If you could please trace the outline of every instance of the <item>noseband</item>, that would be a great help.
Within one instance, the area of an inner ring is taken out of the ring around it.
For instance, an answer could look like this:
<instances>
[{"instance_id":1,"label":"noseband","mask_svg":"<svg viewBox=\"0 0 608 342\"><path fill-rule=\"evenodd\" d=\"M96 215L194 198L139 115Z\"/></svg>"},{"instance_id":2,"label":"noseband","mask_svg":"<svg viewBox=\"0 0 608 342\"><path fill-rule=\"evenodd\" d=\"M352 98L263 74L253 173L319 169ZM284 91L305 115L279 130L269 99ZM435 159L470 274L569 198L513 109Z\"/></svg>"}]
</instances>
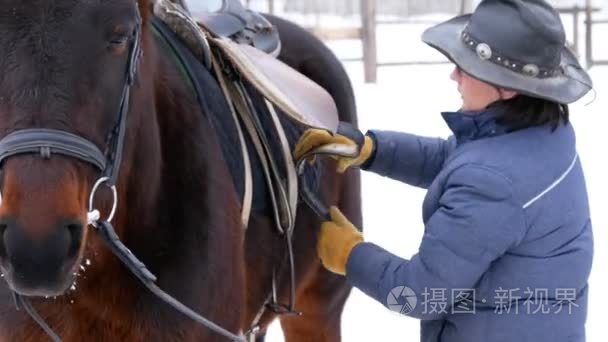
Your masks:
<instances>
[{"instance_id":1,"label":"noseband","mask_svg":"<svg viewBox=\"0 0 608 342\"><path fill-rule=\"evenodd\" d=\"M133 274L157 297L191 319L232 341L246 342L244 338L236 335L198 314L158 287L155 283L157 279L135 255L121 242L113 227L110 223L117 205L116 186L122 157L130 98L130 92L136 76L139 59L142 54L141 43L141 31L142 25L138 7L136 6L138 20L137 25L132 37L132 43L127 68L126 78L123 88L116 122L108 135L104 151L100 150L96 144L87 139L69 132L52 129L37 128L17 130L0 140L0 165L9 157L25 154L39 154L46 159L50 159L53 154L61 155L77 159L93 166L100 171L101 176L94 186L90 194L88 219L90 225L94 226L108 247ZM98 187L104 184L112 190L114 201L112 211L107 219L102 220L98 211L93 209L93 200ZM27 297L13 293L17 308L22 307L47 334L55 342L61 342L60 338L46 323L36 311Z\"/></svg>"}]
</instances>

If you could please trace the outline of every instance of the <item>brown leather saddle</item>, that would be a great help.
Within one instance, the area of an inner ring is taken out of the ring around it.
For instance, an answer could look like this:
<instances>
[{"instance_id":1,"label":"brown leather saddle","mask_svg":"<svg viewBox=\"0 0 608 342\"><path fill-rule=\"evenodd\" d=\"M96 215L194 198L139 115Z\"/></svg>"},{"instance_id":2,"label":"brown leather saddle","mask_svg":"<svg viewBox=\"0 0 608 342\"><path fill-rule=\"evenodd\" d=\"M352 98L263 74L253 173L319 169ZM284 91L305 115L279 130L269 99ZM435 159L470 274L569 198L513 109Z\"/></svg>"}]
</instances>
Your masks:
<instances>
[{"instance_id":1,"label":"brown leather saddle","mask_svg":"<svg viewBox=\"0 0 608 342\"><path fill-rule=\"evenodd\" d=\"M335 133L338 127L338 111L333 99L327 91L314 82L274 57L279 54L281 46L279 34L272 24L260 14L244 8L239 0L222 0L221 5L217 11L202 13L189 13L182 0L155 0L154 13L177 34L200 60L211 70L215 50L220 50L222 58L226 60L266 98L294 120L308 127L321 128Z\"/></svg>"},{"instance_id":2,"label":"brown leather saddle","mask_svg":"<svg viewBox=\"0 0 608 342\"><path fill-rule=\"evenodd\" d=\"M257 49L273 56L278 56L281 48L281 43L279 33L267 19L259 13L245 8L239 0L221 0L219 9L212 11L198 12L191 13L193 17L207 29L217 36L228 38L239 44L251 45Z\"/></svg>"},{"instance_id":3,"label":"brown leather saddle","mask_svg":"<svg viewBox=\"0 0 608 342\"><path fill-rule=\"evenodd\" d=\"M249 340L255 340L259 321L265 311L270 310L278 314L295 313L295 277L292 241L300 193L311 208L324 217L326 210L316 197L306 179L302 166L309 164L301 161L297 166L293 159L292 150L282 119L291 119L304 129L311 127L337 132L339 124L338 110L333 99L325 89L276 58L279 54L281 46L278 31L261 15L244 8L238 0L223 0L217 10L203 13L189 13L182 0L155 0L153 14L176 34L192 54L214 75L228 104L240 143L242 160L244 167L241 217L243 228L247 228L252 206L253 188L253 168L246 137L251 141L260 166L256 171L263 173L271 203L273 220L279 233L285 236L287 262L290 278L290 299L288 305L279 304L273 290L246 333ZM345 146L324 146L325 150L319 153L354 155L353 151L338 151ZM268 134L261 123L259 107L265 107L266 114L272 134ZM260 106L252 105L251 93L257 91L261 96ZM273 274L272 289L276 288L277 279ZM282 166L279 160L285 161Z\"/></svg>"}]
</instances>

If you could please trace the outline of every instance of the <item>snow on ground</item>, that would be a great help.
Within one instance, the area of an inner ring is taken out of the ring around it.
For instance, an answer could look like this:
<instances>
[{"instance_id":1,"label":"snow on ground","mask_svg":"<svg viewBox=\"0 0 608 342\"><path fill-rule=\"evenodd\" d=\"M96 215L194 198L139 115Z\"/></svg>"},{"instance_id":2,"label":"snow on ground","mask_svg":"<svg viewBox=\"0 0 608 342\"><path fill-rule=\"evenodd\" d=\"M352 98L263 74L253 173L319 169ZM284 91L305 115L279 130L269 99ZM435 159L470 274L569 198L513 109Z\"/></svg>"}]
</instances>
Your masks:
<instances>
[{"instance_id":1,"label":"snow on ground","mask_svg":"<svg viewBox=\"0 0 608 342\"><path fill-rule=\"evenodd\" d=\"M449 132L439 113L445 110L459 109L459 97L454 84L449 78L451 65L392 67L379 68L378 84L363 84L363 66L358 62L345 64L354 86L358 103L361 126L363 130L371 128L407 131L421 135L446 137ZM597 67L590 70L596 86L596 95L592 94L571 106L571 116L578 135L578 147L586 175L590 199L595 238L595 257L590 282L590 295L587 328L587 340L591 342L606 341L604 308L608 307L608 297L603 295L603 289L608 288L608 215L603 201L608 189L608 166L606 153L608 94L608 67ZM373 242L402 257L409 258L416 253L423 233L421 207L424 191L365 172L363 179L363 197L365 233L366 240ZM392 313L357 290L353 290L344 311L342 332L344 341L419 341L419 321ZM401 26L382 26L378 32L380 60L418 59L437 60L443 57L420 42L419 36L423 27L419 25ZM330 42L330 47L342 58L360 57L360 43L354 41ZM267 340L273 342L283 340L278 324L274 324L270 329ZM597 55L608 57L608 48L599 44L599 37L596 46L600 50ZM564 20L567 27L570 20L567 16Z\"/></svg>"}]
</instances>

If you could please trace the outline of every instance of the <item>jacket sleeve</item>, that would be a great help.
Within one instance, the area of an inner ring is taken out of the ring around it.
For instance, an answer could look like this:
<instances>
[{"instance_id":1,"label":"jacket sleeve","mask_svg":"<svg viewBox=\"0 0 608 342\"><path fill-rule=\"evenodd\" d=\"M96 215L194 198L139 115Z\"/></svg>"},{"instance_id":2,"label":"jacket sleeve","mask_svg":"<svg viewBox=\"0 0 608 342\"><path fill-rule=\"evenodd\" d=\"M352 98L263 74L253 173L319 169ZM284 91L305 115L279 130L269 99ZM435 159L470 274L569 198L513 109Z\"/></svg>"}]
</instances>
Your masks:
<instances>
[{"instance_id":1,"label":"jacket sleeve","mask_svg":"<svg viewBox=\"0 0 608 342\"><path fill-rule=\"evenodd\" d=\"M481 166L464 166L454 171L449 177L443 194L440 199L440 207L428 220L418 253L409 260L398 257L371 243L361 243L354 248L349 257L347 265L347 279L354 286L384 305L388 307L388 296L392 289L402 286L412 289L417 299L417 304L413 311L404 313L410 316L426 320L442 318L456 302L453 297L457 290L464 289L473 290L482 276L489 268L490 264L523 239L526 225L524 219L522 206L514 195L510 181L503 176ZM433 289L442 289L447 307L447 312L432 309L428 304Z\"/></svg>"},{"instance_id":2,"label":"jacket sleeve","mask_svg":"<svg viewBox=\"0 0 608 342\"><path fill-rule=\"evenodd\" d=\"M363 167L366 170L418 187L427 188L433 181L441 169L446 158L455 147L455 140L452 136L449 140L438 138L428 138L401 132L381 131L370 131L366 134L371 136L374 141L375 150L370 162Z\"/></svg>"}]
</instances>

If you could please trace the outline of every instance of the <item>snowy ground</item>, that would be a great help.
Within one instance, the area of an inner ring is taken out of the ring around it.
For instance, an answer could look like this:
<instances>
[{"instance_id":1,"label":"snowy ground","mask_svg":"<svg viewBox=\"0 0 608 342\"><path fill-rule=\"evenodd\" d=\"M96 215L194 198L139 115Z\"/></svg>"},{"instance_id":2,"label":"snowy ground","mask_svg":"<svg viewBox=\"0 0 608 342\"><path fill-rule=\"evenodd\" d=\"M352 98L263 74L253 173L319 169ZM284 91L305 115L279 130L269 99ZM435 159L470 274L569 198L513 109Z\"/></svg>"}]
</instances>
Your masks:
<instances>
[{"instance_id":1,"label":"snowy ground","mask_svg":"<svg viewBox=\"0 0 608 342\"><path fill-rule=\"evenodd\" d=\"M361 125L364 130L370 128L400 130L424 135L446 137L449 133L439 114L442 110L453 110L459 107L459 97L454 84L448 79L452 67L448 65L379 68L378 84L368 85L363 83L362 63L345 63L355 88ZM606 314L603 310L608 306L608 297L603 295L603 289L608 288L608 215L601 197L608 191L608 165L605 147L608 101L608 67L596 67L590 71L596 85L596 96L590 95L571 106L572 120L578 135L578 147L585 169L590 198L595 238L595 258L590 283L589 313L587 327L588 342L599 342L608 340L605 332ZM421 207L424 191L370 174L363 174L363 197L366 240L377 244L400 256L408 258L416 253L422 236ZM343 315L343 341L419 341L419 321L392 313L357 290L353 290ZM423 59L438 60L442 57L419 41L419 37L422 27L410 26L387 26L379 30L379 52L381 61L404 59ZM341 57L360 57L360 43L352 41L329 43L330 47ZM279 326L275 324L269 331L268 341L283 341ZM598 45L598 56L608 56L608 48ZM564 18L566 25L571 18Z\"/></svg>"}]
</instances>

